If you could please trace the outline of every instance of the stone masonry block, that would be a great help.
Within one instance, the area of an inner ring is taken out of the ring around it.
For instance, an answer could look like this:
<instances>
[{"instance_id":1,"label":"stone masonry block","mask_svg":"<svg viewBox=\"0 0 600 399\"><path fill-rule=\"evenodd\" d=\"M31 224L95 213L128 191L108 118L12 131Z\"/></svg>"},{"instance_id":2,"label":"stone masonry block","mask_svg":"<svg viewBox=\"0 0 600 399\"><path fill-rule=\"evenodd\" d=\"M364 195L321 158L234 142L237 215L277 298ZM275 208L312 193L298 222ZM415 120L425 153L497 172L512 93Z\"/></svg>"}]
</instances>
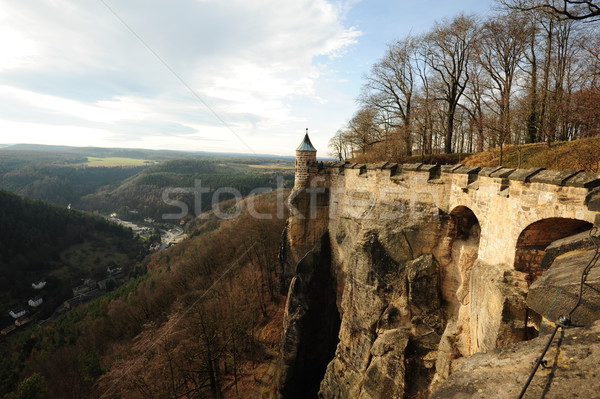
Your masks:
<instances>
[{"instance_id":1,"label":"stone masonry block","mask_svg":"<svg viewBox=\"0 0 600 399\"><path fill-rule=\"evenodd\" d=\"M482 167L478 173L480 176L484 176L488 177L493 173L503 168L502 166L498 166L494 167Z\"/></svg>"},{"instance_id":2,"label":"stone masonry block","mask_svg":"<svg viewBox=\"0 0 600 399\"><path fill-rule=\"evenodd\" d=\"M497 178L508 178L514 171L515 173L515 169L502 167L502 168L490 174L490 177Z\"/></svg>"},{"instance_id":3,"label":"stone masonry block","mask_svg":"<svg viewBox=\"0 0 600 399\"><path fill-rule=\"evenodd\" d=\"M565 183L566 186L592 188L600 186L600 175L594 173L586 172L581 172L566 180Z\"/></svg>"},{"instance_id":4,"label":"stone masonry block","mask_svg":"<svg viewBox=\"0 0 600 399\"><path fill-rule=\"evenodd\" d=\"M544 170L544 168L531 168L529 169L518 169L511 173L509 177L508 176L509 180L512 180L526 182L530 182L530 179L535 175L540 172Z\"/></svg>"},{"instance_id":5,"label":"stone masonry block","mask_svg":"<svg viewBox=\"0 0 600 399\"><path fill-rule=\"evenodd\" d=\"M548 170L543 170L536 174L530 178L530 182L535 183L540 183L556 185L562 186L566 180L581 172L582 171L577 170L570 169L562 171Z\"/></svg>"},{"instance_id":6,"label":"stone masonry block","mask_svg":"<svg viewBox=\"0 0 600 399\"><path fill-rule=\"evenodd\" d=\"M415 163L413 164L404 164L403 166L403 170L410 171L417 171L421 165L424 165L421 163Z\"/></svg>"},{"instance_id":7,"label":"stone masonry block","mask_svg":"<svg viewBox=\"0 0 600 399\"><path fill-rule=\"evenodd\" d=\"M481 168L479 167L465 166L464 165L459 168L453 170L452 173L457 174L477 174L480 170Z\"/></svg>"}]
</instances>

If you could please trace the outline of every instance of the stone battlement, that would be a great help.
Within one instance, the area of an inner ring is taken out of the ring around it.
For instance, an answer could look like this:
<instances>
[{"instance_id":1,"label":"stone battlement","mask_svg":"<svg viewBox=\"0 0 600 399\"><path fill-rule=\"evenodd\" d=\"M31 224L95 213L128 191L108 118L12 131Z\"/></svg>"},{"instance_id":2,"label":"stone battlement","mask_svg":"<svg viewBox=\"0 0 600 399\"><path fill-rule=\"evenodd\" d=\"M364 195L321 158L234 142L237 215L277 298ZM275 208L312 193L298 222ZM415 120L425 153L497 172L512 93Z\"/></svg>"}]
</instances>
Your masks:
<instances>
[{"instance_id":1,"label":"stone battlement","mask_svg":"<svg viewBox=\"0 0 600 399\"><path fill-rule=\"evenodd\" d=\"M461 165L436 165L419 163L411 164L402 164L385 162L374 164L365 164L345 162L314 162L310 164L318 171L316 175L324 175L334 173L343 174L348 170L359 170L358 174L364 177L369 177L369 171L389 171L389 178L398 178L405 172L420 172L428 175L429 180L439 179L442 174L470 175L473 183L479 176L504 179L528 183L540 183L570 187L594 188L600 186L600 174L591 173L580 170L569 170L561 171L549 170L542 168L516 169L499 166L495 167L476 167Z\"/></svg>"}]
</instances>

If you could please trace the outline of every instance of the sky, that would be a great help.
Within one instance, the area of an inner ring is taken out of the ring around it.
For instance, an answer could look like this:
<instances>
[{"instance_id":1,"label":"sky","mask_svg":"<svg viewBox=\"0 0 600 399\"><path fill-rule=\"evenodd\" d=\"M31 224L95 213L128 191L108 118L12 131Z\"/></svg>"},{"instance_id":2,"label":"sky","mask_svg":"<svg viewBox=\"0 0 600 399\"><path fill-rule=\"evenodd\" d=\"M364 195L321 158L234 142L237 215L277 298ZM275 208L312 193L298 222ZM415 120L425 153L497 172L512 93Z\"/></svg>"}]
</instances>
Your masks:
<instances>
[{"instance_id":1,"label":"sky","mask_svg":"<svg viewBox=\"0 0 600 399\"><path fill-rule=\"evenodd\" d=\"M307 128L318 155L326 156L328 140L350 119L358 107L356 101L365 74L383 55L388 44L407 35L427 32L434 22L461 13L484 15L490 11L492 0L101 0L0 0L0 144L30 143L79 146L115 147L288 155L293 155Z\"/></svg>"}]
</instances>

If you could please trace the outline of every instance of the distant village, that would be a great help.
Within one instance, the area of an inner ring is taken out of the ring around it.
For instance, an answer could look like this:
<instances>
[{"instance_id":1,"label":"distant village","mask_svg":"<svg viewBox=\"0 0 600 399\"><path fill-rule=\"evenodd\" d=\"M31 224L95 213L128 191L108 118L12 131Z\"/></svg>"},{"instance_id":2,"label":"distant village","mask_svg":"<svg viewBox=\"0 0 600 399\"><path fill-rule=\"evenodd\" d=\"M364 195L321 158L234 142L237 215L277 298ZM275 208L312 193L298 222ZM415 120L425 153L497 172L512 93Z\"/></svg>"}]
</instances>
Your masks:
<instances>
[{"instance_id":1,"label":"distant village","mask_svg":"<svg viewBox=\"0 0 600 399\"><path fill-rule=\"evenodd\" d=\"M67 300L60 306L55 311L50 318L43 320L38 320L38 316L37 309L44 303L42 295L37 295L31 298L27 302L27 306L22 306L11 309L8 313L14 320L13 324L6 326L0 330L0 335L8 335L17 329L37 320L39 325L43 325L55 319L62 314L79 305L101 296L126 282L127 278L121 267L113 266L109 266L106 270L107 274L105 279L98 281L89 278L84 280L82 284L72 288L73 297ZM32 288L37 291L43 290L49 284L44 279L31 284Z\"/></svg>"},{"instance_id":2,"label":"distant village","mask_svg":"<svg viewBox=\"0 0 600 399\"><path fill-rule=\"evenodd\" d=\"M105 278L97 281L91 278L83 279L81 284L72 288L72 298L65 300L48 319L39 320L39 308L44 302L43 295L34 296L20 306L14 307L9 310L8 314L14 321L0 330L0 336L5 336L33 322L37 322L42 326L54 320L61 315L78 306L99 297L128 281L128 277L121 266L107 266ZM183 227L186 222L182 220L177 227L164 230L158 230L160 234L160 241L149 242L148 250L153 253L162 250L181 241L186 238ZM156 231L155 227L143 226L119 219L116 214L111 214L108 220L132 230L134 234L148 239ZM43 292L49 282L43 279L30 284L33 290ZM147 218L143 221L150 226L156 222L151 218Z\"/></svg>"}]
</instances>

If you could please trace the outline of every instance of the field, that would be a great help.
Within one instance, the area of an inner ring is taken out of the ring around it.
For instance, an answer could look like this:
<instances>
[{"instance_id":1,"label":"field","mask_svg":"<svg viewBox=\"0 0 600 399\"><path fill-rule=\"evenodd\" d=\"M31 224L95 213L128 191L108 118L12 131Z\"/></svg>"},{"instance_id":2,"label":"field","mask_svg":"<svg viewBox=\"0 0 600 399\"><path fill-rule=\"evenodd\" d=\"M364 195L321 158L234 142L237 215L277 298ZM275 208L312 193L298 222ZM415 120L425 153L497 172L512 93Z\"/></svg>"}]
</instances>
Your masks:
<instances>
[{"instance_id":1,"label":"field","mask_svg":"<svg viewBox=\"0 0 600 399\"><path fill-rule=\"evenodd\" d=\"M288 164L249 164L248 167L258 169L267 169L286 170L293 170L296 168L292 165Z\"/></svg>"},{"instance_id":2,"label":"field","mask_svg":"<svg viewBox=\"0 0 600 399\"><path fill-rule=\"evenodd\" d=\"M96 166L101 166L105 167L110 166L138 166L153 165L159 162L154 161L142 159L119 157L87 157L87 165L95 167Z\"/></svg>"}]
</instances>

